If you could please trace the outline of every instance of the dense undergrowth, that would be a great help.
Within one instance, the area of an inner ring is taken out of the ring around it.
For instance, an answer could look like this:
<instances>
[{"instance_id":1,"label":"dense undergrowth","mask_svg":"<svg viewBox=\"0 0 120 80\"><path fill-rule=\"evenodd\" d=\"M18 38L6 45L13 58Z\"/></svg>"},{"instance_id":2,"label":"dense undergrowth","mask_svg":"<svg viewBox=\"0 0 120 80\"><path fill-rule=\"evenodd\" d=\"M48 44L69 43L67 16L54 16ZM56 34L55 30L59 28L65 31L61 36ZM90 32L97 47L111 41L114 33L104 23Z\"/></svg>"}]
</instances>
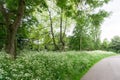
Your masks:
<instances>
[{"instance_id":1,"label":"dense undergrowth","mask_svg":"<svg viewBox=\"0 0 120 80\"><path fill-rule=\"evenodd\" d=\"M10 59L8 55L3 52L0 52L0 80L80 80L80 79L91 66L101 59L105 57L111 56L116 54L111 52L96 51L92 51L86 52L88 51L78 52L74 51L68 52L61 52L63 53L57 52L43 52L23 51L21 55L14 61Z\"/></svg>"}]
</instances>

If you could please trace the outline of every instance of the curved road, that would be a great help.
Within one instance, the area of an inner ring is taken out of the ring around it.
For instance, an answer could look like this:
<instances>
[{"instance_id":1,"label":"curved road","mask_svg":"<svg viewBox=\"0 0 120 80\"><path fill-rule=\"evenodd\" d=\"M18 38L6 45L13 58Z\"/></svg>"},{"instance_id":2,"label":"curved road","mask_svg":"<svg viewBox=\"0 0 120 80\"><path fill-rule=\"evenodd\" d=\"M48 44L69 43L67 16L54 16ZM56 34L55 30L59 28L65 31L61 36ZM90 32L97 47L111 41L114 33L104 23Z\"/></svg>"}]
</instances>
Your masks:
<instances>
[{"instance_id":1,"label":"curved road","mask_svg":"<svg viewBox=\"0 0 120 80\"><path fill-rule=\"evenodd\" d=\"M102 60L96 64L85 74L81 80L120 80L120 56L115 56L107 58L106 58Z\"/></svg>"}]
</instances>

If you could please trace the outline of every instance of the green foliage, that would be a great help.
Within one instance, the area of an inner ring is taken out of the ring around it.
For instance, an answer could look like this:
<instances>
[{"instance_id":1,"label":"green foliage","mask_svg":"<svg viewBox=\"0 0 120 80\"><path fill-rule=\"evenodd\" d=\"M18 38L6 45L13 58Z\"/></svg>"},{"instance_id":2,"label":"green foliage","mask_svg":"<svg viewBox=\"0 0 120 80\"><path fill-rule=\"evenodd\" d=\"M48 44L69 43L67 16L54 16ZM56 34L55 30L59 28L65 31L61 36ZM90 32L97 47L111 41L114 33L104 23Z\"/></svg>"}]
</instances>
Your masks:
<instances>
[{"instance_id":1,"label":"green foliage","mask_svg":"<svg viewBox=\"0 0 120 80\"><path fill-rule=\"evenodd\" d=\"M103 6L103 4L108 2L110 0L105 0L101 1L97 0L93 1L95 0L88 0L84 1L80 1L79 5L76 4L77 7L75 16L74 17L74 18L76 22L76 23L73 33L73 37L72 35L70 39L72 40L69 40L70 48L76 50L95 50L100 49L100 32L101 34L100 27L102 22L104 21L105 17L109 16L109 15L106 11L102 10L98 10L98 12L95 12L96 8L98 8L102 6Z\"/></svg>"},{"instance_id":2,"label":"green foliage","mask_svg":"<svg viewBox=\"0 0 120 80\"><path fill-rule=\"evenodd\" d=\"M104 39L101 46L102 50L108 50L109 46L109 41L106 39Z\"/></svg>"},{"instance_id":3,"label":"green foliage","mask_svg":"<svg viewBox=\"0 0 120 80\"><path fill-rule=\"evenodd\" d=\"M86 0L86 4L87 3L92 7L94 8L102 6L104 3L107 3L111 0Z\"/></svg>"},{"instance_id":4,"label":"green foliage","mask_svg":"<svg viewBox=\"0 0 120 80\"><path fill-rule=\"evenodd\" d=\"M47 4L46 4L45 0L34 0L36 1L30 0L25 0L25 7L24 14L22 14L23 16L22 20L19 22L24 22L18 27L20 27L17 33L18 34L14 34L18 37L17 38L18 41L23 39L28 39L29 32L28 32L31 27L31 26L35 25L33 26L37 26L38 24L38 22L34 14L34 12L40 10L38 9L43 9L43 10L47 8ZM8 24L10 26L13 24L17 17L18 13L18 7L19 1L22 1L20 0L14 0L16 1L12 0L4 0L0 2L0 28L1 28L2 25L7 31L7 27L9 27L5 24ZM3 47L2 45L5 44L5 41L7 41L6 39L6 35L3 35L3 33L5 34L9 31L4 32L4 31L0 29L0 34L0 38L2 41L0 40L0 48L0 50L2 46ZM4 9L6 12L6 14L1 10L2 8L2 4L4 8ZM11 19L7 22L5 21L5 16L8 16L7 17L7 19ZM22 44L21 44L18 42L18 48L21 47ZM5 36L5 38L2 38L1 37L1 36ZM4 43L2 44L1 43L1 42ZM23 47L24 49L24 44ZM5 15L4 17L3 15L4 15Z\"/></svg>"},{"instance_id":5,"label":"green foliage","mask_svg":"<svg viewBox=\"0 0 120 80\"><path fill-rule=\"evenodd\" d=\"M17 38L18 43L17 44L19 49L38 50L42 50L46 49L49 50L53 50L55 49L53 45L50 29L50 24L48 10L51 12L51 16L53 28L56 44L59 46L61 46L59 37L60 35L59 29L60 25L60 15L62 15L62 30L63 40L65 44L65 47L69 48L69 50L81 50L79 49L86 50L90 50L99 49L100 43L100 27L101 23L105 20L103 19L108 16L108 13L106 11L102 10L101 10L96 13L95 12L96 9L104 5L104 4L109 2L109 0L34 0L25 0L25 10L23 18L21 21L22 23L19 28L16 36ZM0 0L0 4L4 4L7 11L10 17L10 21L11 23L15 20L17 12L18 5L18 1L20 0ZM6 38L6 32L1 29L2 27L6 28L3 24L4 23L5 23L3 16L0 11L0 49L2 48L5 43L5 38L2 37L5 36ZM73 36L69 37L67 37L66 33L72 25L75 26L73 33ZM37 42L38 41L37 45L35 42Z\"/></svg>"},{"instance_id":6,"label":"green foliage","mask_svg":"<svg viewBox=\"0 0 120 80\"><path fill-rule=\"evenodd\" d=\"M106 11L102 10L98 12L98 13L90 15L92 23L94 26L99 27L104 20L104 18L109 16L109 15Z\"/></svg>"},{"instance_id":7,"label":"green foliage","mask_svg":"<svg viewBox=\"0 0 120 80\"><path fill-rule=\"evenodd\" d=\"M108 56L115 55L114 53L108 52L97 51L85 52L74 52L76 51L68 52L61 52L63 53L57 52L35 52L25 51L14 61L9 58L9 55L5 54L4 52L0 52L0 80L80 80L80 79L91 66L99 60L103 58Z\"/></svg>"},{"instance_id":8,"label":"green foliage","mask_svg":"<svg viewBox=\"0 0 120 80\"><path fill-rule=\"evenodd\" d=\"M120 37L118 36L114 36L110 43L109 48L113 50L114 51L119 53L120 51Z\"/></svg>"},{"instance_id":9,"label":"green foliage","mask_svg":"<svg viewBox=\"0 0 120 80\"><path fill-rule=\"evenodd\" d=\"M18 43L17 44L19 49L27 48L28 49L34 48L34 50L39 50L37 49L44 50L46 46L47 50L54 50L51 34L50 29L50 24L48 10L48 8L51 13L51 14L53 29L55 37L56 44L60 46L60 44L61 46L59 37L60 31L59 33L60 21L60 15L62 15L62 34L64 35L63 39L64 43L70 44L68 45L64 45L70 48L69 50L79 50L80 48L84 50L88 50L99 49L100 41L100 27L101 23L105 20L103 19L108 16L108 13L106 11L102 10L97 12L99 13L95 13L95 10L100 7L109 2L109 0L65 0L25 0L25 10L23 18L21 21L22 23L19 28L16 36L18 41ZM0 4L4 4L7 11L9 15L11 24L14 20L15 22L16 14L17 14L18 2L20 0L0 0ZM5 43L5 39L4 38L2 39L1 37L4 36L6 37L6 32L4 32L1 28L1 26L4 26L6 29L5 24L4 18L0 11L0 39L0 48L1 49ZM66 33L73 24L74 24L75 28L74 29L73 36L70 38L66 36ZM40 41L40 44L34 44L34 41ZM28 40L26 43L25 40Z\"/></svg>"}]
</instances>

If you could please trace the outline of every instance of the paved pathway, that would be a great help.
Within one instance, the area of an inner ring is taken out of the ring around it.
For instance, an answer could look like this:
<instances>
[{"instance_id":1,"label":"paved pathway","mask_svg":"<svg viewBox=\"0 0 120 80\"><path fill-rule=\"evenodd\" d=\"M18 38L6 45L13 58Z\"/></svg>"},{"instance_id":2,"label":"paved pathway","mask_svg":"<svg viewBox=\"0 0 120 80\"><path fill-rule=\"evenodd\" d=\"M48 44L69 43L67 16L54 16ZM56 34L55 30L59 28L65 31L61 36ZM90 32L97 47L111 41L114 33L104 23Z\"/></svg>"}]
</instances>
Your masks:
<instances>
[{"instance_id":1,"label":"paved pathway","mask_svg":"<svg viewBox=\"0 0 120 80\"><path fill-rule=\"evenodd\" d=\"M96 64L85 74L81 80L120 80L120 56L115 56L107 58L106 58L102 60Z\"/></svg>"}]
</instances>

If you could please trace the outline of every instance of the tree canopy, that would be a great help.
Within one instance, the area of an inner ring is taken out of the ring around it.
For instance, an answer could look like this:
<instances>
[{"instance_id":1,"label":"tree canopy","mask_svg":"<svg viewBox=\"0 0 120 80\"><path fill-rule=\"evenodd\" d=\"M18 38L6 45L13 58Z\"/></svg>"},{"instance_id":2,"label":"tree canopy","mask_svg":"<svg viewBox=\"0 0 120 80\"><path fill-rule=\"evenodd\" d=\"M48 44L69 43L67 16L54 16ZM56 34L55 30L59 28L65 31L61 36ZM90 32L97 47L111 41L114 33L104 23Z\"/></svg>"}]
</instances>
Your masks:
<instances>
[{"instance_id":1,"label":"tree canopy","mask_svg":"<svg viewBox=\"0 0 120 80\"><path fill-rule=\"evenodd\" d=\"M89 50L100 49L100 43L101 45L100 38L100 34L101 32L100 27L105 18L105 17L109 16L109 13L99 8L108 3L110 1L108 0L34 0L36 1L30 0L0 0L0 35L2 43L0 43L0 48L4 48L5 49L7 53L9 53L14 57L16 57L17 50L21 49L40 50L58 50L62 51L69 50ZM73 31L72 35L69 36L69 31ZM74 28L73 29L73 30L70 29Z\"/></svg>"}]
</instances>

